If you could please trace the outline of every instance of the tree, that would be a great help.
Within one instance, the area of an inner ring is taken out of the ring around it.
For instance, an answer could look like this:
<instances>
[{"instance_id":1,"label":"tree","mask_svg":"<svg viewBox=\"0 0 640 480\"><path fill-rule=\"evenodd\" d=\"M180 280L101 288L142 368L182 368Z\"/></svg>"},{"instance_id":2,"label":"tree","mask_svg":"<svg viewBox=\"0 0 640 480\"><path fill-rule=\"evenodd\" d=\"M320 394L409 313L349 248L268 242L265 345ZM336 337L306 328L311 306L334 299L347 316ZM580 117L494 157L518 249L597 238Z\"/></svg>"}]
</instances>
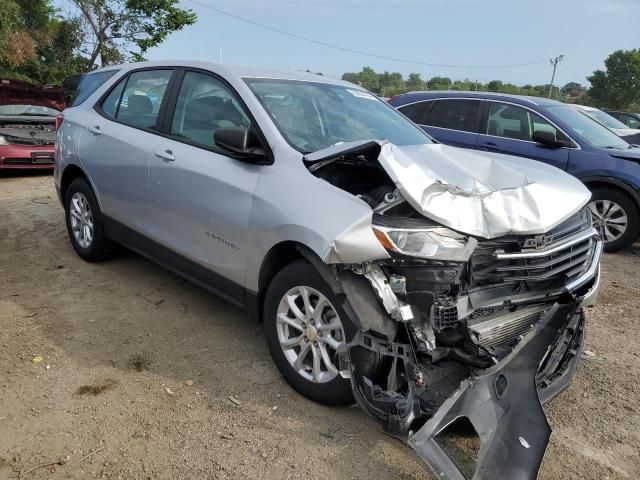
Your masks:
<instances>
[{"instance_id":1,"label":"tree","mask_svg":"<svg viewBox=\"0 0 640 480\"><path fill-rule=\"evenodd\" d=\"M360 74L356 72L347 72L342 75L342 80L359 85L360 83Z\"/></svg>"},{"instance_id":2,"label":"tree","mask_svg":"<svg viewBox=\"0 0 640 480\"><path fill-rule=\"evenodd\" d=\"M0 8L0 66L12 68L22 64L26 61L30 59L36 58L36 40L29 31L20 4L12 0L4 0L3 4Z\"/></svg>"},{"instance_id":3,"label":"tree","mask_svg":"<svg viewBox=\"0 0 640 480\"><path fill-rule=\"evenodd\" d=\"M378 76L372 68L368 67L363 67L363 68L359 75L360 85L364 88L370 91L375 93L379 93L379 83Z\"/></svg>"},{"instance_id":4,"label":"tree","mask_svg":"<svg viewBox=\"0 0 640 480\"><path fill-rule=\"evenodd\" d=\"M423 90L425 87L425 82L421 78L421 73L410 73L407 80L405 84L409 90Z\"/></svg>"},{"instance_id":5,"label":"tree","mask_svg":"<svg viewBox=\"0 0 640 480\"><path fill-rule=\"evenodd\" d=\"M640 50L635 49L626 51L619 50L611 54L605 61L606 71L596 70L588 79L592 86L588 92L589 96L597 106L621 109L640 109Z\"/></svg>"},{"instance_id":6,"label":"tree","mask_svg":"<svg viewBox=\"0 0 640 480\"><path fill-rule=\"evenodd\" d=\"M71 0L78 8L88 35L82 44L82 49L88 56L89 65L94 66L99 59L99 65L107 65L126 60L141 61L148 49L161 43L171 33L194 23L198 17L190 10L181 9L176 6L177 0Z\"/></svg>"},{"instance_id":7,"label":"tree","mask_svg":"<svg viewBox=\"0 0 640 480\"><path fill-rule=\"evenodd\" d=\"M452 82L450 78L437 76L431 78L427 83L429 90L446 90L451 88Z\"/></svg>"}]
</instances>

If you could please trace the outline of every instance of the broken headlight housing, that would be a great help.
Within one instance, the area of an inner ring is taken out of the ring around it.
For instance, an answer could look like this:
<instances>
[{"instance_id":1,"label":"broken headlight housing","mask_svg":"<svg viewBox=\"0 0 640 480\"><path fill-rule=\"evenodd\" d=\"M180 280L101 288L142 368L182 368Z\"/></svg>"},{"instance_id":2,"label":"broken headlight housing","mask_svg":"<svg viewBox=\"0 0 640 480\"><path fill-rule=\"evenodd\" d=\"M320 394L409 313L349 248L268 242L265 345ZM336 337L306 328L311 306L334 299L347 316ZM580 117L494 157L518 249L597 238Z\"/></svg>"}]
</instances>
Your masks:
<instances>
[{"instance_id":1,"label":"broken headlight housing","mask_svg":"<svg viewBox=\"0 0 640 480\"><path fill-rule=\"evenodd\" d=\"M374 224L373 229L376 236L382 245L388 250L409 256L421 258L448 261L468 261L478 242L474 238L465 236L443 226L428 226L417 228L407 228Z\"/></svg>"}]
</instances>

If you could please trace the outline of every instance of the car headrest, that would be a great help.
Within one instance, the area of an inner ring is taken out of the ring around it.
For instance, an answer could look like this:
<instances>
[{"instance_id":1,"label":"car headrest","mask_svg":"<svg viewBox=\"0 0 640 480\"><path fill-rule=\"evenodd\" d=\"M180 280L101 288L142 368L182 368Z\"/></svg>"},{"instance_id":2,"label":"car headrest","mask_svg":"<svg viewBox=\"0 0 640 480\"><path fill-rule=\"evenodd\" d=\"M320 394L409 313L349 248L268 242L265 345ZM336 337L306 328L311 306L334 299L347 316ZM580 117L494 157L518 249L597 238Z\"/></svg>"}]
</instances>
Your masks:
<instances>
[{"instance_id":1,"label":"car headrest","mask_svg":"<svg viewBox=\"0 0 640 480\"><path fill-rule=\"evenodd\" d=\"M129 96L127 102L127 109L128 113L133 114L138 114L145 115L153 113L153 106L151 100L145 95L138 94L134 94Z\"/></svg>"}]
</instances>

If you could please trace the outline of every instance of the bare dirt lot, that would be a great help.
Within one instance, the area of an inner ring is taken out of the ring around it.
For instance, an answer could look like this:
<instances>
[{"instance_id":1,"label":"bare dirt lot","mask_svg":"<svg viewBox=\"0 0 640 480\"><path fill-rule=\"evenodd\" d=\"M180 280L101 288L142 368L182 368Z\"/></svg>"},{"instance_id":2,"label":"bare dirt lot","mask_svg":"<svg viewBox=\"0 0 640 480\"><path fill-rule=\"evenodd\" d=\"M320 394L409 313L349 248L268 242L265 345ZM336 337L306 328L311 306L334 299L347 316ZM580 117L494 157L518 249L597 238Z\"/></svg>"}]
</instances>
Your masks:
<instances>
[{"instance_id":1,"label":"bare dirt lot","mask_svg":"<svg viewBox=\"0 0 640 480\"><path fill-rule=\"evenodd\" d=\"M327 408L311 403L294 392L280 377L270 359L261 328L237 308L132 253L124 252L105 264L87 264L75 255L69 243L51 176L0 176L0 478L21 478L224 479L430 479L430 473L409 447L382 434L382 428L357 408ZM541 479L640 479L640 258L633 251L605 257L600 305L588 311L587 349L596 355L583 361L571 387L545 409L554 433L541 471ZM52 465L27 471L48 462Z\"/></svg>"}]
</instances>

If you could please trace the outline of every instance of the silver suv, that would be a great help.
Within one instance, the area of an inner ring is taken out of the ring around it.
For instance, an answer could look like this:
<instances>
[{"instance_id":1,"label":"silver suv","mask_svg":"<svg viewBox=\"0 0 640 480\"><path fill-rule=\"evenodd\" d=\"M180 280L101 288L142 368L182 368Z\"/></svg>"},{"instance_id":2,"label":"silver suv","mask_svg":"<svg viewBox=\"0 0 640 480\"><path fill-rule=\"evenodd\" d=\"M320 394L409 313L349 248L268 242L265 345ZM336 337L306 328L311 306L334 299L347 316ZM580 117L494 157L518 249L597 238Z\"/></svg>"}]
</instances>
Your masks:
<instances>
[{"instance_id":1,"label":"silver suv","mask_svg":"<svg viewBox=\"0 0 640 480\"><path fill-rule=\"evenodd\" d=\"M123 65L90 73L81 79L73 105L58 119L55 178L73 248L86 261L107 259L114 243L122 244L241 306L265 325L267 342L276 365L292 387L314 401L329 404L356 402L392 434L407 441L436 470L455 478L457 467L437 444L435 435L461 416L469 419L482 440L478 478L521 478L522 471L537 472L550 433L541 406L567 386L576 368L584 337L582 306L592 304L597 293L602 245L586 207L590 194L578 180L552 167L521 158L459 149L439 144L394 109L358 86L316 75L267 72L187 61Z\"/></svg>"}]
</instances>

